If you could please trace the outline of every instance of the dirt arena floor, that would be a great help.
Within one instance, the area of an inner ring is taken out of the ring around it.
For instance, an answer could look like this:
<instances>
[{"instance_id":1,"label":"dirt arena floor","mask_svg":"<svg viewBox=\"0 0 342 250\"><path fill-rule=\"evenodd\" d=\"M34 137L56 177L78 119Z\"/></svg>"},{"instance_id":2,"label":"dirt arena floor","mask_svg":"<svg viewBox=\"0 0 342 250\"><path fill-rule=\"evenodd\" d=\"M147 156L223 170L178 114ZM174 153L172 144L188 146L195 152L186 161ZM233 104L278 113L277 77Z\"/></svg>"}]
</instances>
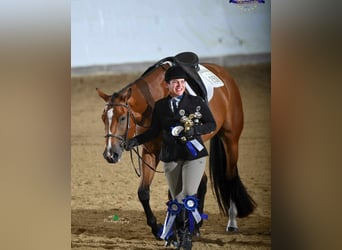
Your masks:
<instances>
[{"instance_id":1,"label":"dirt arena floor","mask_svg":"<svg viewBox=\"0 0 342 250\"><path fill-rule=\"evenodd\" d=\"M141 72L134 74L100 75L81 77L73 77L71 87L71 150L72 155L71 170L71 248L76 249L165 249L163 242L155 239L146 223L145 215L137 196L139 180L130 162L129 153L123 153L123 159L117 164L109 164L103 159L102 154L104 147L104 127L101 120L101 114L105 104L98 96L94 88L98 87L109 94L120 89L140 76ZM254 213L246 218L238 219L239 231L235 233L229 233L225 231L228 219L220 214L218 207L209 183L204 212L208 214L209 218L203 225L200 238L194 238L193 249L271 249L271 146L270 123L270 74L271 68L269 64L226 68L236 81L240 89L244 106L245 124L240 141L240 152L238 165L241 178L247 189L258 205ZM161 173L156 173L151 188L151 206L160 224L164 222L167 194L165 175ZM158 170L163 170L161 164ZM206 173L210 175L207 167Z\"/></svg>"}]
</instances>

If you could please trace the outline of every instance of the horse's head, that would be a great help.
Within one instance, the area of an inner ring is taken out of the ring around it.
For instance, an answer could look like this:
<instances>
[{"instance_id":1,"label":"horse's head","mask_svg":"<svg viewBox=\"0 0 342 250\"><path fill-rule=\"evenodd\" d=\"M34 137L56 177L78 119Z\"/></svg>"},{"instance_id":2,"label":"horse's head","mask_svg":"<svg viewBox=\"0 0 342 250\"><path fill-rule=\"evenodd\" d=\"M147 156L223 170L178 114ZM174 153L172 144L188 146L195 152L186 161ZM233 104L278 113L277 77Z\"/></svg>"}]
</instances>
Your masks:
<instances>
[{"instance_id":1,"label":"horse's head","mask_svg":"<svg viewBox=\"0 0 342 250\"><path fill-rule=\"evenodd\" d=\"M126 90L119 93L115 93L112 95L108 95L103 92L99 89L96 89L100 97L106 102L105 107L102 114L102 120L105 126L105 149L103 153L103 157L107 160L108 163L116 163L120 160L122 153L124 150L124 142L133 135L134 131L135 124L131 121L132 113L131 109L128 102L131 96L131 90L130 88Z\"/></svg>"}]
</instances>

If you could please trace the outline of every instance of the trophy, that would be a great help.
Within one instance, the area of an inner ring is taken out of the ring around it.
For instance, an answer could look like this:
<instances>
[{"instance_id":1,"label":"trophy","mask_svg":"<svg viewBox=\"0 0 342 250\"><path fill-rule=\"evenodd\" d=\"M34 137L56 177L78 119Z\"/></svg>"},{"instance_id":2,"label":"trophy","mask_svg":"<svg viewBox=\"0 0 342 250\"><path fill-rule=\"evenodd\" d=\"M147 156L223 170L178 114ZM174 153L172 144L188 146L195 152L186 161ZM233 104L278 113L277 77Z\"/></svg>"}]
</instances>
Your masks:
<instances>
[{"instance_id":1,"label":"trophy","mask_svg":"<svg viewBox=\"0 0 342 250\"><path fill-rule=\"evenodd\" d=\"M191 114L188 116L183 115L180 120L180 121L183 125L184 129L185 132L189 131L194 125L199 125L200 123L199 119L202 117L202 114L196 109L197 110L195 113ZM188 141L186 140L188 139L184 136L183 135L180 139L184 142Z\"/></svg>"},{"instance_id":2,"label":"trophy","mask_svg":"<svg viewBox=\"0 0 342 250\"><path fill-rule=\"evenodd\" d=\"M192 127L196 125L200 125L200 119L202 118L202 114L199 112L200 108L200 106L199 106L197 107L196 108L196 112L193 113L188 116L185 115L185 110L181 109L179 112L180 116L181 114L180 123L183 125L180 125L176 126L171 129L171 134L174 136L178 137L180 136L181 141L186 142L187 140L188 139L184 136L181 136L182 131L186 132L190 130L191 128Z\"/></svg>"},{"instance_id":3,"label":"trophy","mask_svg":"<svg viewBox=\"0 0 342 250\"><path fill-rule=\"evenodd\" d=\"M202 118L202 114L199 111L201 106L197 106L196 108L196 112L193 113L188 116L185 115L185 110L182 109L178 112L181 116L180 121L181 125L176 126L171 129L171 134L176 137L183 143L185 143L190 152L195 156L197 155L197 151L201 151L203 149L203 145L200 144L197 139L188 138L184 135L181 134L188 131L193 127L193 126L201 124L200 119ZM188 142L188 139L192 139L190 140Z\"/></svg>"}]
</instances>

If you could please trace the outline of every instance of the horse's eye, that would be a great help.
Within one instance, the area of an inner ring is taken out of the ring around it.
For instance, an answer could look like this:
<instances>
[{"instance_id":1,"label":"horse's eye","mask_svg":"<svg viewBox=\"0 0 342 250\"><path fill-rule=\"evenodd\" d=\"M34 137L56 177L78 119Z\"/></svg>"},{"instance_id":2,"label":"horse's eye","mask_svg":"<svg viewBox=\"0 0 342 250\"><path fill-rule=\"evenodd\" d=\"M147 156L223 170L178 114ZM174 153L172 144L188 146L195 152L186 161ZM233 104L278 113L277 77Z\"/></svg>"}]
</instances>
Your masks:
<instances>
[{"instance_id":1,"label":"horse's eye","mask_svg":"<svg viewBox=\"0 0 342 250\"><path fill-rule=\"evenodd\" d=\"M125 116L121 116L119 121L122 122L127 118Z\"/></svg>"}]
</instances>

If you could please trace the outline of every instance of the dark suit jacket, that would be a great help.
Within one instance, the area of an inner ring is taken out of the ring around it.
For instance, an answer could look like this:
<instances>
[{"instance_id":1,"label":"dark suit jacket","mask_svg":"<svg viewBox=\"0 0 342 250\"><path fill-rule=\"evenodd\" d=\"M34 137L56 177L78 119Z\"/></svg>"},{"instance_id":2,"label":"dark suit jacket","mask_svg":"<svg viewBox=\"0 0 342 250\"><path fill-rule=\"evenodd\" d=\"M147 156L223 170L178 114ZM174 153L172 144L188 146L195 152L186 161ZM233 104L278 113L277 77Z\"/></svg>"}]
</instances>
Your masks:
<instances>
[{"instance_id":1,"label":"dark suit jacket","mask_svg":"<svg viewBox=\"0 0 342 250\"><path fill-rule=\"evenodd\" d=\"M208 152L204 145L200 135L210 133L216 129L216 123L208 106L201 97L189 95L184 93L182 100L178 103L178 110L175 114L171 109L170 104L171 97L168 96L156 102L153 112L151 126L148 130L135 137L140 145L155 138L162 133L162 138L163 140L161 152L159 158L161 161L166 162L182 160L191 160L203 157L208 155ZM171 134L171 129L177 125L181 125L180 120L181 116L179 111L184 110L186 116L195 113L196 109L202 114L202 118L200 119L201 125L197 125L195 129L196 132L195 137L201 144L205 148L200 151L196 151L197 155L195 156L190 152L186 144L181 142L179 139Z\"/></svg>"}]
</instances>

